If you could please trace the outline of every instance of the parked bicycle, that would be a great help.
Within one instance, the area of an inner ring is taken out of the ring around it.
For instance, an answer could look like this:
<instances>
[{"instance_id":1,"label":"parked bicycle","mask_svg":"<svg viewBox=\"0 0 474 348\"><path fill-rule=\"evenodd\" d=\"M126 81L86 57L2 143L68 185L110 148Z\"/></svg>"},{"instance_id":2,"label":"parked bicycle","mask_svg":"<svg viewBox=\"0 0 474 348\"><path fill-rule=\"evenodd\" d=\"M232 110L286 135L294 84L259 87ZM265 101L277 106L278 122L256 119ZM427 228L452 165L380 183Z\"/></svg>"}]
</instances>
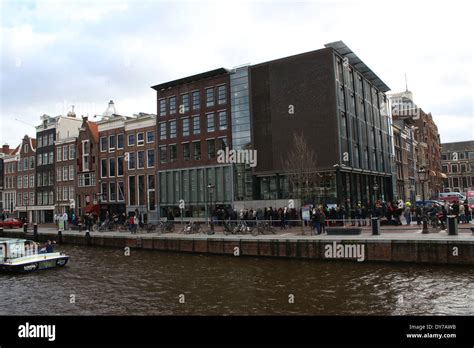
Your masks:
<instances>
[{"instance_id":1,"label":"parked bicycle","mask_svg":"<svg viewBox=\"0 0 474 348\"><path fill-rule=\"evenodd\" d=\"M261 234L263 235L266 234L276 234L276 232L274 228L266 221L259 221L258 223L257 221L257 225L254 229L253 227L252 231L251 231L254 236Z\"/></svg>"},{"instance_id":2,"label":"parked bicycle","mask_svg":"<svg viewBox=\"0 0 474 348\"><path fill-rule=\"evenodd\" d=\"M175 226L173 222L168 221L164 222L165 221L160 221L158 225L155 228L155 230L159 232L160 234L165 233L170 233L174 232L175 228Z\"/></svg>"},{"instance_id":3,"label":"parked bicycle","mask_svg":"<svg viewBox=\"0 0 474 348\"><path fill-rule=\"evenodd\" d=\"M105 221L99 224L100 223L95 223L92 228L93 231L95 232L99 232L114 231L115 229L115 224L114 222L109 220L105 220Z\"/></svg>"},{"instance_id":4,"label":"parked bicycle","mask_svg":"<svg viewBox=\"0 0 474 348\"><path fill-rule=\"evenodd\" d=\"M187 234L201 233L201 226L199 223L192 221L191 221L183 227L182 232L182 233Z\"/></svg>"}]
</instances>

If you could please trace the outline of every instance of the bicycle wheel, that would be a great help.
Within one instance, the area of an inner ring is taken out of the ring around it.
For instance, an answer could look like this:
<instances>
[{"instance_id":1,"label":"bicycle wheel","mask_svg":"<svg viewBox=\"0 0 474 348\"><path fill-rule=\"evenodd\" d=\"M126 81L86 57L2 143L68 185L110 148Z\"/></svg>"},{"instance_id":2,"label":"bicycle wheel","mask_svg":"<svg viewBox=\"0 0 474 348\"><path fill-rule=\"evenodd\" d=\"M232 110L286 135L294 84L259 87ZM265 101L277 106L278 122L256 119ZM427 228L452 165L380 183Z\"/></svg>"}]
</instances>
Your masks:
<instances>
[{"instance_id":1,"label":"bicycle wheel","mask_svg":"<svg viewBox=\"0 0 474 348\"><path fill-rule=\"evenodd\" d=\"M94 232L98 232L99 230L99 226L96 224L95 223L92 227L92 231Z\"/></svg>"}]
</instances>

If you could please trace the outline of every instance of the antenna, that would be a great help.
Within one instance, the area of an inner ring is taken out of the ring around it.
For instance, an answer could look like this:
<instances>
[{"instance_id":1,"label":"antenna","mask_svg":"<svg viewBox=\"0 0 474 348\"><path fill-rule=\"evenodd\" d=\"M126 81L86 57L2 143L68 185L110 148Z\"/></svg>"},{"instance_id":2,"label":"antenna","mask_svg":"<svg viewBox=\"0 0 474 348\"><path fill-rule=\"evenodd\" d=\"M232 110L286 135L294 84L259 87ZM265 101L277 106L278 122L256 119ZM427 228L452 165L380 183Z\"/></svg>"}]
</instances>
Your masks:
<instances>
[{"instance_id":1,"label":"antenna","mask_svg":"<svg viewBox=\"0 0 474 348\"><path fill-rule=\"evenodd\" d=\"M405 78L406 90L408 93L407 80L407 75L405 71Z\"/></svg>"},{"instance_id":2,"label":"antenna","mask_svg":"<svg viewBox=\"0 0 474 348\"><path fill-rule=\"evenodd\" d=\"M30 126L34 128L35 128L37 127L29 123L24 121L17 118L14 119L17 121L23 123Z\"/></svg>"}]
</instances>

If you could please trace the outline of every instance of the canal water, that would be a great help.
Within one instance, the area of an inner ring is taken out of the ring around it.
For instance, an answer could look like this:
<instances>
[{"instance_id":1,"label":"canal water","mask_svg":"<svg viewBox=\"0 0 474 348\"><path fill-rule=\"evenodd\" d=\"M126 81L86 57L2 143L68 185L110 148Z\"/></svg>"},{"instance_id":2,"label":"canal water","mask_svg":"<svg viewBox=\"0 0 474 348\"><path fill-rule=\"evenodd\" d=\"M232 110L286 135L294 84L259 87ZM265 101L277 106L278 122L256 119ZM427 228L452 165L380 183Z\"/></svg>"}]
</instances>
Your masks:
<instances>
[{"instance_id":1,"label":"canal water","mask_svg":"<svg viewBox=\"0 0 474 348\"><path fill-rule=\"evenodd\" d=\"M131 249L131 256L125 256L124 251L118 249L67 245L60 248L70 254L71 260L65 268L44 271L23 275L0 274L0 315L220 315L466 315L474 315L474 272L471 267L348 262L339 261L298 260L171 253Z\"/></svg>"}]
</instances>

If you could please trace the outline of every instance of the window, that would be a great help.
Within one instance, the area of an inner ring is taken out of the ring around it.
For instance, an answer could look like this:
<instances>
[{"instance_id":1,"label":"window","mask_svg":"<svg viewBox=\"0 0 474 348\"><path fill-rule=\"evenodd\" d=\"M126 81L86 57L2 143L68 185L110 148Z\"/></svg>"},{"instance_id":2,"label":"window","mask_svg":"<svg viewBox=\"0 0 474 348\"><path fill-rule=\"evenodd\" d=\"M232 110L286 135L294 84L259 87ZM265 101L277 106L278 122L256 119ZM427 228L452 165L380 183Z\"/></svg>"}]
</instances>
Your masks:
<instances>
[{"instance_id":1,"label":"window","mask_svg":"<svg viewBox=\"0 0 474 348\"><path fill-rule=\"evenodd\" d=\"M128 137L128 146L134 146L135 144L135 134L129 134Z\"/></svg>"},{"instance_id":2,"label":"window","mask_svg":"<svg viewBox=\"0 0 474 348\"><path fill-rule=\"evenodd\" d=\"M105 152L107 149L107 137L104 136L100 138L100 150L101 152Z\"/></svg>"},{"instance_id":3,"label":"window","mask_svg":"<svg viewBox=\"0 0 474 348\"><path fill-rule=\"evenodd\" d=\"M207 88L206 91L206 105L207 107L211 107L214 106L214 89L212 88Z\"/></svg>"},{"instance_id":4,"label":"window","mask_svg":"<svg viewBox=\"0 0 474 348\"><path fill-rule=\"evenodd\" d=\"M18 176L17 179L17 188L20 189L23 187L22 182L23 178L22 176Z\"/></svg>"},{"instance_id":5,"label":"window","mask_svg":"<svg viewBox=\"0 0 474 348\"><path fill-rule=\"evenodd\" d=\"M129 205L136 205L136 189L135 176L129 176L129 183L128 188L129 192L128 196L129 200Z\"/></svg>"},{"instance_id":6,"label":"window","mask_svg":"<svg viewBox=\"0 0 474 348\"><path fill-rule=\"evenodd\" d=\"M175 144L169 146L170 152L170 161L172 162L176 161L177 157L177 145Z\"/></svg>"},{"instance_id":7,"label":"window","mask_svg":"<svg viewBox=\"0 0 474 348\"><path fill-rule=\"evenodd\" d=\"M468 159L470 160L474 159L474 152L470 152L472 151L468 152Z\"/></svg>"},{"instance_id":8,"label":"window","mask_svg":"<svg viewBox=\"0 0 474 348\"><path fill-rule=\"evenodd\" d=\"M226 103L226 86L224 85L218 87L218 104L221 105Z\"/></svg>"},{"instance_id":9,"label":"window","mask_svg":"<svg viewBox=\"0 0 474 348\"><path fill-rule=\"evenodd\" d=\"M54 151L50 151L52 152L49 152L49 164L53 164L54 162ZM64 155L63 153L63 157L64 159ZM67 152L66 155L67 157Z\"/></svg>"},{"instance_id":10,"label":"window","mask_svg":"<svg viewBox=\"0 0 474 348\"><path fill-rule=\"evenodd\" d=\"M199 110L200 108L200 95L199 91L196 91L192 92L192 104L193 110Z\"/></svg>"},{"instance_id":11,"label":"window","mask_svg":"<svg viewBox=\"0 0 474 348\"><path fill-rule=\"evenodd\" d=\"M155 132L153 131L147 131L146 134L147 138L146 142L149 143L153 143L155 140Z\"/></svg>"},{"instance_id":12,"label":"window","mask_svg":"<svg viewBox=\"0 0 474 348\"><path fill-rule=\"evenodd\" d=\"M163 122L159 124L160 132L160 140L166 140L167 136L166 126L166 122Z\"/></svg>"},{"instance_id":13,"label":"window","mask_svg":"<svg viewBox=\"0 0 474 348\"><path fill-rule=\"evenodd\" d=\"M73 145L69 145L69 160L71 160L75 159L75 146Z\"/></svg>"},{"instance_id":14,"label":"window","mask_svg":"<svg viewBox=\"0 0 474 348\"><path fill-rule=\"evenodd\" d=\"M182 143L183 155L183 159L186 161L190 160L190 144L188 143L184 143L183 145Z\"/></svg>"},{"instance_id":15,"label":"window","mask_svg":"<svg viewBox=\"0 0 474 348\"><path fill-rule=\"evenodd\" d=\"M138 157L137 169L142 169L144 168L145 160L145 152L143 151L138 151L137 155Z\"/></svg>"},{"instance_id":16,"label":"window","mask_svg":"<svg viewBox=\"0 0 474 348\"><path fill-rule=\"evenodd\" d=\"M136 156L135 152L130 152L129 154L128 169L131 170L131 169L135 169L136 163Z\"/></svg>"},{"instance_id":17,"label":"window","mask_svg":"<svg viewBox=\"0 0 474 348\"><path fill-rule=\"evenodd\" d=\"M90 158L89 149L89 140L86 140L82 142L82 171L86 171L89 170L89 156Z\"/></svg>"},{"instance_id":18,"label":"window","mask_svg":"<svg viewBox=\"0 0 474 348\"><path fill-rule=\"evenodd\" d=\"M51 145L55 144L54 143L54 135L52 132L51 135L50 133L48 137L49 139L48 144Z\"/></svg>"},{"instance_id":19,"label":"window","mask_svg":"<svg viewBox=\"0 0 474 348\"><path fill-rule=\"evenodd\" d=\"M72 199L74 199L74 186L69 186L69 197L70 201Z\"/></svg>"},{"instance_id":20,"label":"window","mask_svg":"<svg viewBox=\"0 0 474 348\"><path fill-rule=\"evenodd\" d=\"M167 161L167 153L166 146L160 146L159 149L160 159L160 163L166 163Z\"/></svg>"},{"instance_id":21,"label":"window","mask_svg":"<svg viewBox=\"0 0 474 348\"><path fill-rule=\"evenodd\" d=\"M62 178L63 176L63 181L67 181L68 179L68 168L69 167L65 166L63 168L63 173Z\"/></svg>"},{"instance_id":22,"label":"window","mask_svg":"<svg viewBox=\"0 0 474 348\"><path fill-rule=\"evenodd\" d=\"M101 201L108 201L108 190L107 188L108 184L106 183L101 183Z\"/></svg>"},{"instance_id":23,"label":"window","mask_svg":"<svg viewBox=\"0 0 474 348\"><path fill-rule=\"evenodd\" d=\"M201 158L201 142L199 141L195 142L193 142L193 150L194 160L200 160Z\"/></svg>"},{"instance_id":24,"label":"window","mask_svg":"<svg viewBox=\"0 0 474 348\"><path fill-rule=\"evenodd\" d=\"M23 170L27 171L28 169L28 158L24 158L23 161ZM50 161L50 163L51 165L53 161Z\"/></svg>"},{"instance_id":25,"label":"window","mask_svg":"<svg viewBox=\"0 0 474 348\"><path fill-rule=\"evenodd\" d=\"M42 164L42 156L43 155L39 154L37 160L38 166L41 166ZM19 163L18 170L21 171L21 166L19 161Z\"/></svg>"},{"instance_id":26,"label":"window","mask_svg":"<svg viewBox=\"0 0 474 348\"><path fill-rule=\"evenodd\" d=\"M43 172L42 175L42 182L43 186L48 186L49 180L46 172Z\"/></svg>"},{"instance_id":27,"label":"window","mask_svg":"<svg viewBox=\"0 0 474 348\"><path fill-rule=\"evenodd\" d=\"M460 168L462 169L460 169L461 173L467 172L466 171L466 164L461 164Z\"/></svg>"},{"instance_id":28,"label":"window","mask_svg":"<svg viewBox=\"0 0 474 348\"><path fill-rule=\"evenodd\" d=\"M165 116L166 114L166 101L165 99L161 99L160 101L159 99L159 115L161 116Z\"/></svg>"},{"instance_id":29,"label":"window","mask_svg":"<svg viewBox=\"0 0 474 348\"><path fill-rule=\"evenodd\" d=\"M215 157L215 139L209 139L211 140L207 140L207 149L208 159L216 158Z\"/></svg>"},{"instance_id":30,"label":"window","mask_svg":"<svg viewBox=\"0 0 474 348\"><path fill-rule=\"evenodd\" d=\"M66 145L67 146L63 146L63 160L66 161L68 160L68 146Z\"/></svg>"},{"instance_id":31,"label":"window","mask_svg":"<svg viewBox=\"0 0 474 348\"><path fill-rule=\"evenodd\" d=\"M184 120L183 118L183 126L182 135L185 136L189 136L190 132L189 127L189 118L185 118Z\"/></svg>"},{"instance_id":32,"label":"window","mask_svg":"<svg viewBox=\"0 0 474 348\"><path fill-rule=\"evenodd\" d=\"M116 136L114 135L110 135L109 138L109 151L113 151L115 150L116 140Z\"/></svg>"},{"instance_id":33,"label":"window","mask_svg":"<svg viewBox=\"0 0 474 348\"><path fill-rule=\"evenodd\" d=\"M180 110L180 114L185 113L189 111L189 94L185 94L181 95L181 101Z\"/></svg>"},{"instance_id":34,"label":"window","mask_svg":"<svg viewBox=\"0 0 474 348\"><path fill-rule=\"evenodd\" d=\"M124 134L122 133L117 135L117 149L123 149L124 145Z\"/></svg>"},{"instance_id":35,"label":"window","mask_svg":"<svg viewBox=\"0 0 474 348\"><path fill-rule=\"evenodd\" d=\"M107 176L107 160L105 159L101 159L101 178L106 178Z\"/></svg>"},{"instance_id":36,"label":"window","mask_svg":"<svg viewBox=\"0 0 474 348\"><path fill-rule=\"evenodd\" d=\"M214 132L215 128L214 114L212 113L207 115L207 132Z\"/></svg>"},{"instance_id":37,"label":"window","mask_svg":"<svg viewBox=\"0 0 474 348\"><path fill-rule=\"evenodd\" d=\"M228 145L227 137L223 137L218 139L218 149L220 149L225 150Z\"/></svg>"},{"instance_id":38,"label":"window","mask_svg":"<svg viewBox=\"0 0 474 348\"><path fill-rule=\"evenodd\" d=\"M34 184L35 177L34 174L31 174L29 177L29 184L30 188L34 188L35 185Z\"/></svg>"},{"instance_id":39,"label":"window","mask_svg":"<svg viewBox=\"0 0 474 348\"><path fill-rule=\"evenodd\" d=\"M176 97L174 96L169 98L169 102L170 114L175 114L176 112Z\"/></svg>"},{"instance_id":40,"label":"window","mask_svg":"<svg viewBox=\"0 0 474 348\"><path fill-rule=\"evenodd\" d=\"M124 157L122 156L117 158L117 176L123 176L124 174L124 167L123 165L124 161Z\"/></svg>"},{"instance_id":41,"label":"window","mask_svg":"<svg viewBox=\"0 0 474 348\"><path fill-rule=\"evenodd\" d=\"M62 179L62 168L60 167L58 168L57 169L57 180L59 183ZM41 178L41 174L38 174L38 183L41 187L40 183L42 182Z\"/></svg>"},{"instance_id":42,"label":"window","mask_svg":"<svg viewBox=\"0 0 474 348\"><path fill-rule=\"evenodd\" d=\"M172 120L171 122L170 120L170 139L175 138L176 138L176 120Z\"/></svg>"},{"instance_id":43,"label":"window","mask_svg":"<svg viewBox=\"0 0 474 348\"><path fill-rule=\"evenodd\" d=\"M156 210L156 206L155 189L155 176L153 175L148 175L148 207L149 211L153 211Z\"/></svg>"},{"instance_id":44,"label":"window","mask_svg":"<svg viewBox=\"0 0 474 348\"><path fill-rule=\"evenodd\" d=\"M442 154L441 158L442 156L442 160L445 160L443 161L447 160L447 155L446 154Z\"/></svg>"},{"instance_id":45,"label":"window","mask_svg":"<svg viewBox=\"0 0 474 348\"><path fill-rule=\"evenodd\" d=\"M137 145L140 146L144 145L144 133L138 133L137 136Z\"/></svg>"},{"instance_id":46,"label":"window","mask_svg":"<svg viewBox=\"0 0 474 348\"><path fill-rule=\"evenodd\" d=\"M222 111L218 113L219 117L219 130L226 130L227 128L227 115L226 111Z\"/></svg>"},{"instance_id":47,"label":"window","mask_svg":"<svg viewBox=\"0 0 474 348\"><path fill-rule=\"evenodd\" d=\"M74 165L69 165L69 180L74 180Z\"/></svg>"},{"instance_id":48,"label":"window","mask_svg":"<svg viewBox=\"0 0 474 348\"><path fill-rule=\"evenodd\" d=\"M58 162L61 161L62 157L62 147L57 147L57 160Z\"/></svg>"},{"instance_id":49,"label":"window","mask_svg":"<svg viewBox=\"0 0 474 348\"><path fill-rule=\"evenodd\" d=\"M38 143L37 147L39 148L43 146L42 137L38 137Z\"/></svg>"},{"instance_id":50,"label":"window","mask_svg":"<svg viewBox=\"0 0 474 348\"><path fill-rule=\"evenodd\" d=\"M451 172L453 173L457 173L458 171L458 165L456 164L452 164L451 167ZM456 184L455 186L457 186Z\"/></svg>"},{"instance_id":51,"label":"window","mask_svg":"<svg viewBox=\"0 0 474 348\"><path fill-rule=\"evenodd\" d=\"M22 196L24 196L20 193L18 193L17 201L17 205L20 206L22 206L23 205L22 200Z\"/></svg>"},{"instance_id":52,"label":"window","mask_svg":"<svg viewBox=\"0 0 474 348\"><path fill-rule=\"evenodd\" d=\"M121 181L117 183L117 190L118 196L117 201L124 201L124 182Z\"/></svg>"},{"instance_id":53,"label":"window","mask_svg":"<svg viewBox=\"0 0 474 348\"><path fill-rule=\"evenodd\" d=\"M193 118L193 134L200 134L200 116L196 116L194 117Z\"/></svg>"},{"instance_id":54,"label":"window","mask_svg":"<svg viewBox=\"0 0 474 348\"><path fill-rule=\"evenodd\" d=\"M63 196L62 198L63 200L67 200L68 198L68 186L64 186L63 189Z\"/></svg>"},{"instance_id":55,"label":"window","mask_svg":"<svg viewBox=\"0 0 474 348\"><path fill-rule=\"evenodd\" d=\"M153 149L149 149L148 151L147 149L147 168L153 168L154 166L155 159L154 156L154 151Z\"/></svg>"},{"instance_id":56,"label":"window","mask_svg":"<svg viewBox=\"0 0 474 348\"><path fill-rule=\"evenodd\" d=\"M47 165L48 163L48 155L47 153L43 153L43 165Z\"/></svg>"},{"instance_id":57,"label":"window","mask_svg":"<svg viewBox=\"0 0 474 348\"><path fill-rule=\"evenodd\" d=\"M442 171L443 173L447 173L448 171L448 166L446 165L442 165Z\"/></svg>"},{"instance_id":58,"label":"window","mask_svg":"<svg viewBox=\"0 0 474 348\"><path fill-rule=\"evenodd\" d=\"M145 176L143 175L139 175L138 178L138 204L141 205L145 205Z\"/></svg>"},{"instance_id":59,"label":"window","mask_svg":"<svg viewBox=\"0 0 474 348\"><path fill-rule=\"evenodd\" d=\"M115 158L109 158L109 177L115 177L116 174L115 169L116 169L115 166Z\"/></svg>"},{"instance_id":60,"label":"window","mask_svg":"<svg viewBox=\"0 0 474 348\"><path fill-rule=\"evenodd\" d=\"M24 175L23 180L23 182L24 188L28 188L28 175Z\"/></svg>"},{"instance_id":61,"label":"window","mask_svg":"<svg viewBox=\"0 0 474 348\"><path fill-rule=\"evenodd\" d=\"M110 182L109 185L109 201L115 201L116 199L116 183L114 182Z\"/></svg>"}]
</instances>

